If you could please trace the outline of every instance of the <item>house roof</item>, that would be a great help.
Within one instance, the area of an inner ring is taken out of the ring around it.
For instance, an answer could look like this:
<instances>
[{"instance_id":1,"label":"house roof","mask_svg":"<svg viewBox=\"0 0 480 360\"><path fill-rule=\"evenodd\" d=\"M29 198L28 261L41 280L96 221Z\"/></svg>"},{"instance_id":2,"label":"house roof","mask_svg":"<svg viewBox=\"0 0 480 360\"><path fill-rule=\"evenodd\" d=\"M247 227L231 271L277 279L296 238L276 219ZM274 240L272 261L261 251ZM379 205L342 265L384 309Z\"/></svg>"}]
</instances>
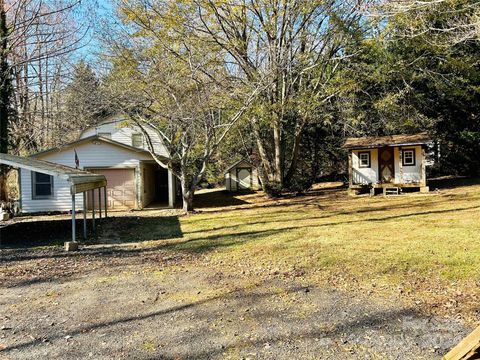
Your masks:
<instances>
[{"instance_id":1,"label":"house roof","mask_svg":"<svg viewBox=\"0 0 480 360\"><path fill-rule=\"evenodd\" d=\"M397 135L371 137L347 138L342 148L351 149L374 148L388 146L399 146L416 145L420 145L428 143L432 141L427 133L416 133L418 134L408 135L405 134Z\"/></svg>"},{"instance_id":2,"label":"house roof","mask_svg":"<svg viewBox=\"0 0 480 360\"><path fill-rule=\"evenodd\" d=\"M99 121L95 124L87 127L81 131L79 136L81 137L88 130L97 128L102 125L113 123L122 122L126 121L125 116L119 113L115 113L105 117Z\"/></svg>"},{"instance_id":3,"label":"house roof","mask_svg":"<svg viewBox=\"0 0 480 360\"><path fill-rule=\"evenodd\" d=\"M107 138L97 135L94 135L84 138L56 147L52 148L30 155L30 157L35 158L41 157L48 154L56 152L60 152L70 148L76 145L79 145L91 141L98 141L123 148L127 150L139 153L145 153L149 154L148 150L143 149L132 146ZM165 157L159 156L161 158Z\"/></svg>"},{"instance_id":4,"label":"house roof","mask_svg":"<svg viewBox=\"0 0 480 360\"><path fill-rule=\"evenodd\" d=\"M252 163L244 159L242 159L236 162L225 170L224 173L230 172L229 171L237 166L243 162L246 163L252 167L255 167Z\"/></svg>"},{"instance_id":5,"label":"house roof","mask_svg":"<svg viewBox=\"0 0 480 360\"><path fill-rule=\"evenodd\" d=\"M89 190L105 186L107 184L105 176L59 164L54 163L43 160L35 159L28 157L22 157L8 154L0 153L0 164L5 164L17 168L21 168L50 175L69 181L72 185L71 189L72 194Z\"/></svg>"}]
</instances>

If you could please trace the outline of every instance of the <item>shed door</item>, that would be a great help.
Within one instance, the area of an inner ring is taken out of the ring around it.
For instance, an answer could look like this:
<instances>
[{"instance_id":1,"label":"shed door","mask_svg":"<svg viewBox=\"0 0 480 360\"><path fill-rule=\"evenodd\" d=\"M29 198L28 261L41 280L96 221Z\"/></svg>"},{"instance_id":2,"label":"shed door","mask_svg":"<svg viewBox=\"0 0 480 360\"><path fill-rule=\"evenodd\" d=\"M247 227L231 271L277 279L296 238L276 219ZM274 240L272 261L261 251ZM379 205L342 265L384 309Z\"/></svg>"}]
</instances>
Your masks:
<instances>
[{"instance_id":1,"label":"shed door","mask_svg":"<svg viewBox=\"0 0 480 360\"><path fill-rule=\"evenodd\" d=\"M394 181L395 172L394 161L394 151L392 147L387 147L379 149L379 166L380 178L382 183L390 183Z\"/></svg>"},{"instance_id":2,"label":"shed door","mask_svg":"<svg viewBox=\"0 0 480 360\"><path fill-rule=\"evenodd\" d=\"M92 169L88 171L104 175L107 181L107 205L109 209L130 209L135 207L135 192L134 169ZM98 210L98 196L96 192L95 201L95 205ZM103 206L103 197L102 199L102 208Z\"/></svg>"},{"instance_id":3,"label":"shed door","mask_svg":"<svg viewBox=\"0 0 480 360\"><path fill-rule=\"evenodd\" d=\"M238 168L237 170L238 188L241 189L249 189L251 186L251 169L247 168Z\"/></svg>"}]
</instances>

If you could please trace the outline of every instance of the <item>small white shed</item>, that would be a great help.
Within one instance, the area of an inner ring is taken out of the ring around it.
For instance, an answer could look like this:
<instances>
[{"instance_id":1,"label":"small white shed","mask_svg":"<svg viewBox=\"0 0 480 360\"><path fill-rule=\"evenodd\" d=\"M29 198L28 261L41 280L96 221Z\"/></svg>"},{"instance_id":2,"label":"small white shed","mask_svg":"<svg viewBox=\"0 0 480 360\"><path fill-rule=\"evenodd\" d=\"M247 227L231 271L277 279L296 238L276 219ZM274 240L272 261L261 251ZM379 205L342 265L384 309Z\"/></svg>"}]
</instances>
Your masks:
<instances>
[{"instance_id":1,"label":"small white shed","mask_svg":"<svg viewBox=\"0 0 480 360\"><path fill-rule=\"evenodd\" d=\"M256 167L248 161L244 160L240 160L228 168L225 172L225 185L227 191L234 191L250 189L254 190L258 190L260 187L260 181L258 175L258 171Z\"/></svg>"}]
</instances>

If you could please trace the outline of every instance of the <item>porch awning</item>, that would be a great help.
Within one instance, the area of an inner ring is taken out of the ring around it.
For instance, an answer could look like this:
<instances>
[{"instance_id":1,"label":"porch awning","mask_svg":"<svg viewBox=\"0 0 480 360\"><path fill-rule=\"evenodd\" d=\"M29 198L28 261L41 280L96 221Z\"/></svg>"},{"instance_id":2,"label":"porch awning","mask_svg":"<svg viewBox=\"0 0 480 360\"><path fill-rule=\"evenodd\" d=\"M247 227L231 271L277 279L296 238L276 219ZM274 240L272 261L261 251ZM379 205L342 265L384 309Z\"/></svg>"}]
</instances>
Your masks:
<instances>
[{"instance_id":1,"label":"porch awning","mask_svg":"<svg viewBox=\"0 0 480 360\"><path fill-rule=\"evenodd\" d=\"M350 149L375 148L379 147L396 146L405 146L422 145L430 143L432 141L430 137L427 133L419 133L411 135L403 134L399 135L379 136L369 137L351 138L347 138L342 148Z\"/></svg>"},{"instance_id":2,"label":"porch awning","mask_svg":"<svg viewBox=\"0 0 480 360\"><path fill-rule=\"evenodd\" d=\"M72 185L70 187L72 195L94 189L105 187L107 183L105 176L74 168L67 166L46 161L7 154L0 153L0 164L3 164L17 168L21 168L46 174L66 180Z\"/></svg>"}]
</instances>

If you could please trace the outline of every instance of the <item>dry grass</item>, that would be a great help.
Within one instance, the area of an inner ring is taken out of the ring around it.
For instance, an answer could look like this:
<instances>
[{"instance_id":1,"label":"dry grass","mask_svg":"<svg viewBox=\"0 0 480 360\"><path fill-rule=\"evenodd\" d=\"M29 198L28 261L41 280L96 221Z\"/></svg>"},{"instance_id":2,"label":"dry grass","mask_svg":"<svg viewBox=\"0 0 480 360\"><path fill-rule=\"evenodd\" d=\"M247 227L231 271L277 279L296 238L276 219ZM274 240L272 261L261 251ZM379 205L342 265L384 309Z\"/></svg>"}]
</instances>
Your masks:
<instances>
[{"instance_id":1,"label":"dry grass","mask_svg":"<svg viewBox=\"0 0 480 360\"><path fill-rule=\"evenodd\" d=\"M213 273L222 272L244 286L273 278L295 278L309 286L330 287L367 294L398 298L410 305L425 312L460 317L471 323L480 323L480 185L478 181L422 195L414 194L397 197L348 197L345 190L336 188L334 184L321 184L306 196L269 200L260 193L247 193L233 196L224 192L208 190L200 193L196 198L198 213L180 217L176 211L153 210L115 215L102 229L101 240L112 241L120 254L124 248L139 260L146 259L142 251L156 253L167 262L177 257L196 260L182 265L194 273L197 259ZM39 268L36 259L21 265ZM17 267L10 265L4 272L14 271ZM69 226L68 216L62 216L63 221ZM128 245L119 245L123 242L133 243Z\"/></svg>"},{"instance_id":2,"label":"dry grass","mask_svg":"<svg viewBox=\"0 0 480 360\"><path fill-rule=\"evenodd\" d=\"M277 200L268 200L260 193L235 196L231 206L226 205L227 194L219 192L200 197L196 200L200 210L198 214L168 220L161 225L143 225L137 229L131 229L128 236L140 232L142 240L162 239L162 248L177 252L186 252L204 255L210 266L255 279L262 276L295 276L299 274L317 284L326 284L355 291L373 292L389 296L395 294L430 311L462 317L473 322L480 321L480 288L480 184L435 192L427 195L414 194L398 197L348 197L345 191L324 186L318 187L308 196ZM213 204L223 197L222 207L216 209ZM176 234L174 239L165 239L165 234Z\"/></svg>"}]
</instances>

